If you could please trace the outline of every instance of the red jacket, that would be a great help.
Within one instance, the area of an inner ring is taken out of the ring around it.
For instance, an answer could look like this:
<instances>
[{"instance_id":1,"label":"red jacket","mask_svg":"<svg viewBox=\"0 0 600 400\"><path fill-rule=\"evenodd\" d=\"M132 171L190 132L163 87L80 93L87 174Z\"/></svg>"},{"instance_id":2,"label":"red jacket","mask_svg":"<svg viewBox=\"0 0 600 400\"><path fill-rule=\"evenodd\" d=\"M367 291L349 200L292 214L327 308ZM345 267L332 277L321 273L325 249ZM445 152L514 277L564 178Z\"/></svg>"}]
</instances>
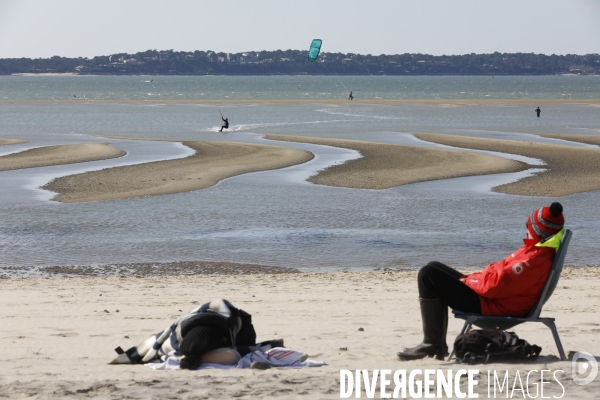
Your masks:
<instances>
[{"instance_id":1,"label":"red jacket","mask_svg":"<svg viewBox=\"0 0 600 400\"><path fill-rule=\"evenodd\" d=\"M471 274L466 277L464 283L480 295L482 315L511 316L520 317L527 316L538 302L552 266L556 252L556 248L537 245L537 240L524 239L525 245L503 260L487 266L483 271Z\"/></svg>"}]
</instances>

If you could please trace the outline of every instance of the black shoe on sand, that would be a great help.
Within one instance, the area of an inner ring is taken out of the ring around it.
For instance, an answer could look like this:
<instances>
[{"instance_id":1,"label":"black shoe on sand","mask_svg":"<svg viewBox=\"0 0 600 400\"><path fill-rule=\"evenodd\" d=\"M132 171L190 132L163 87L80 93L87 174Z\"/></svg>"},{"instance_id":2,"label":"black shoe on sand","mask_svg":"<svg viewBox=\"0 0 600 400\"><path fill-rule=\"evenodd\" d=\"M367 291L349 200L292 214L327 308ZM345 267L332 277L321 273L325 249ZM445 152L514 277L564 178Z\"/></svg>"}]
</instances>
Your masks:
<instances>
[{"instance_id":1,"label":"black shoe on sand","mask_svg":"<svg viewBox=\"0 0 600 400\"><path fill-rule=\"evenodd\" d=\"M419 298L422 317L423 331L423 339L422 343L412 348L408 348L401 352L396 353L399 360L413 360L431 357L443 360L448 353L448 348L446 344L446 338L448 318L448 306L440 299L425 299Z\"/></svg>"}]
</instances>

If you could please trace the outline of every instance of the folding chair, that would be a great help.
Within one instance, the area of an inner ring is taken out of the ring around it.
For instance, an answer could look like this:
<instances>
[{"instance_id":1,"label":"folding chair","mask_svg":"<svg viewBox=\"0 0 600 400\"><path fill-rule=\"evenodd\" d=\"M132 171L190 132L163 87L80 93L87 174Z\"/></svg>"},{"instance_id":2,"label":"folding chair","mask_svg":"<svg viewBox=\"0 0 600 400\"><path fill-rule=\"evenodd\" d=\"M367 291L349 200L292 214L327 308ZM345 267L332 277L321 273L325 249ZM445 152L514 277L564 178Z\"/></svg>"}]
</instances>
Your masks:
<instances>
[{"instance_id":1,"label":"folding chair","mask_svg":"<svg viewBox=\"0 0 600 400\"><path fill-rule=\"evenodd\" d=\"M460 333L463 334L474 325L484 329L497 329L505 330L522 323L529 322L540 322L551 329L556 344L562 361L567 360L555 325L555 319L547 317L541 318L540 315L543 306L551 296L558 282L562 270L565 257L572 234L570 230L566 229L564 233L547 280L542 292L539 302L527 317L484 316L478 314L466 313L456 310L452 310L456 318L464 319L465 323ZM447 360L450 361L454 353L454 346Z\"/></svg>"}]
</instances>

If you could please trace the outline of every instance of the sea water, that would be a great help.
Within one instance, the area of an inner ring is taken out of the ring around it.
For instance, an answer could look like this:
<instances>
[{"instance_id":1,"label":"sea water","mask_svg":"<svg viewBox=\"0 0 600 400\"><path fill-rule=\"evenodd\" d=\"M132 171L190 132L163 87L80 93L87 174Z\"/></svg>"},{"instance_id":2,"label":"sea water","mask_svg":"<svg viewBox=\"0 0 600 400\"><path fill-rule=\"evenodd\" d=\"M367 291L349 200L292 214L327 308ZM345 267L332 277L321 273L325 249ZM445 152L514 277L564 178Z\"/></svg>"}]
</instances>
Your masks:
<instances>
[{"instance_id":1,"label":"sea water","mask_svg":"<svg viewBox=\"0 0 600 400\"><path fill-rule=\"evenodd\" d=\"M118 263L205 260L295 267L309 271L385 268L417 268L434 259L456 267L479 268L506 256L521 245L526 217L535 209L556 200L564 204L567 227L575 232L566 262L570 265L598 265L600 234L600 203L597 191L555 198L505 195L491 192L491 187L535 173L501 174L426 182L382 190L363 190L328 187L309 183L305 180L321 168L359 156L353 151L322 146L268 141L261 137L264 133L364 140L395 144L430 145L416 140L411 133L430 132L552 142L534 135L539 133L600 134L600 113L598 107L579 103L542 106L542 118L535 117L534 107L517 105L500 106L384 105L373 103L374 99L600 99L600 77L545 76L541 77L374 77L304 76L244 77L206 76L197 77L135 76L0 76L0 138L24 138L30 143L0 147L0 155L40 146L94 142L110 143L129 152L123 159L0 172L0 266L85 265ZM53 195L38 188L55 177L126 163L182 157L190 151L178 144L156 141L142 142L101 136L188 140L214 140L273 144L306 149L316 154L314 161L281 170L246 174L224 180L210 188L182 194L80 204L63 204L49 200ZM321 100L317 103L264 104L266 100ZM230 119L229 133L218 133L222 121L219 112ZM354 91L354 102L327 104L327 100L345 99L349 90ZM184 101L218 100L220 105L184 103ZM149 105L131 101L154 100ZM244 100L244 105L227 101Z\"/></svg>"}]
</instances>

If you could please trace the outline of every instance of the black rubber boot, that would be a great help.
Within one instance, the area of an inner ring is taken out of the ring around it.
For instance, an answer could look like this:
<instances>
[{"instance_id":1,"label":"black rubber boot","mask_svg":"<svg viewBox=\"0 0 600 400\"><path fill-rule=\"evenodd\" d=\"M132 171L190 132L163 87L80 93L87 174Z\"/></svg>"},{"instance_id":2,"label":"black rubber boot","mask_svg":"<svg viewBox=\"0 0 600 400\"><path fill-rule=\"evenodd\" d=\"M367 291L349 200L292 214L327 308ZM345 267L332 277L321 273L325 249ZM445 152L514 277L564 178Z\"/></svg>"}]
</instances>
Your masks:
<instances>
[{"instance_id":1,"label":"black rubber boot","mask_svg":"<svg viewBox=\"0 0 600 400\"><path fill-rule=\"evenodd\" d=\"M443 360L448 353L448 348L446 343L446 339L448 320L448 306L440 299L425 299L419 298L420 304L423 328L423 342L415 347L404 349L404 351L396 353L400 360L412 360L421 359L427 357L432 357Z\"/></svg>"}]
</instances>

